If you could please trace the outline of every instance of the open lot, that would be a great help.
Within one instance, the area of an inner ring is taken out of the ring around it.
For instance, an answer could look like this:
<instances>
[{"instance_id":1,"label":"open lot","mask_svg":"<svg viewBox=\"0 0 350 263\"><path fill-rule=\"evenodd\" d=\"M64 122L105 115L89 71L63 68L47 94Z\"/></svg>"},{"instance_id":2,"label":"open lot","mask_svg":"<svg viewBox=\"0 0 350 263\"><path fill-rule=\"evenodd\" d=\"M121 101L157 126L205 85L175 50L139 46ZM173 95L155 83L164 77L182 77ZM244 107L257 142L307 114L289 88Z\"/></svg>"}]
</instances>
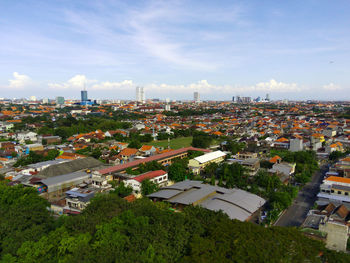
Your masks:
<instances>
[{"instance_id":1,"label":"open lot","mask_svg":"<svg viewBox=\"0 0 350 263\"><path fill-rule=\"evenodd\" d=\"M170 142L170 148L173 149L177 149L191 146L192 141L192 137L178 137L180 138L171 139ZM156 141L149 143L146 144L148 145L152 145L158 147L162 147L167 148L168 146L168 140L162 140L160 141Z\"/></svg>"}]
</instances>

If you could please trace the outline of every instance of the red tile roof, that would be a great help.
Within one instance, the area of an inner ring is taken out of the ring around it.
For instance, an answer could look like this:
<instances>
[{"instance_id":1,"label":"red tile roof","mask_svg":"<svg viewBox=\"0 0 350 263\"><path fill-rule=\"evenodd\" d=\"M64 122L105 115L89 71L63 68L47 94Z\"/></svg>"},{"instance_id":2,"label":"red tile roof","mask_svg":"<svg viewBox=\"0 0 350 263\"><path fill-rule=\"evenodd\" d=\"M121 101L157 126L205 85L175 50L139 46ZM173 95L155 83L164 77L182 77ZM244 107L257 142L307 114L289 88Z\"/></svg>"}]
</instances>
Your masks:
<instances>
[{"instance_id":1,"label":"red tile roof","mask_svg":"<svg viewBox=\"0 0 350 263\"><path fill-rule=\"evenodd\" d=\"M155 170L157 171L153 171L147 172L145 173L140 175L133 178L132 179L137 181L141 183L143 181L147 179L151 179L156 177L161 176L166 174L166 172L162 170Z\"/></svg>"},{"instance_id":2,"label":"red tile roof","mask_svg":"<svg viewBox=\"0 0 350 263\"><path fill-rule=\"evenodd\" d=\"M160 154L149 157L142 159L137 160L127 163L114 166L106 168L99 170L99 173L103 175L103 174L107 174L115 172L119 172L124 170L130 167L136 167L142 163L145 163L153 161L157 161L177 155L187 152L191 150L196 151L210 152L210 150L198 148L190 147L185 147L187 148L183 148Z\"/></svg>"}]
</instances>

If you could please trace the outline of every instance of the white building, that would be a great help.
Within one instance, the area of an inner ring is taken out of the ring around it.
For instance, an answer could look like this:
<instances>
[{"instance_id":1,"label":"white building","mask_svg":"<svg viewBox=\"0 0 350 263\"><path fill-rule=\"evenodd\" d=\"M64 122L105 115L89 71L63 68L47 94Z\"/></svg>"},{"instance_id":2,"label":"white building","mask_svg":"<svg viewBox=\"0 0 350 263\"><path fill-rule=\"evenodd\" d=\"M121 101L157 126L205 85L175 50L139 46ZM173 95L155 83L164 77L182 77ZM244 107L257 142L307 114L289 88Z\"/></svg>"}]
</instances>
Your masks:
<instances>
[{"instance_id":1,"label":"white building","mask_svg":"<svg viewBox=\"0 0 350 263\"><path fill-rule=\"evenodd\" d=\"M291 139L290 141L289 150L292 152L302 151L303 149L303 140L298 138L294 138L296 139Z\"/></svg>"},{"instance_id":2,"label":"white building","mask_svg":"<svg viewBox=\"0 0 350 263\"><path fill-rule=\"evenodd\" d=\"M151 171L137 176L126 180L124 181L125 185L126 186L130 186L132 187L134 192L141 192L141 187L142 181L143 181L147 179L161 187L166 186L167 186L168 182L168 175L165 171L161 170L156 170L158 171Z\"/></svg>"},{"instance_id":3,"label":"white building","mask_svg":"<svg viewBox=\"0 0 350 263\"><path fill-rule=\"evenodd\" d=\"M199 174L205 167L211 163L219 163L224 161L226 155L224 152L220 151L214 151L216 152L211 152L197 157L193 159L189 160L188 168L195 174Z\"/></svg>"},{"instance_id":4,"label":"white building","mask_svg":"<svg viewBox=\"0 0 350 263\"><path fill-rule=\"evenodd\" d=\"M200 102L200 96L199 92L194 92L194 102L198 102L196 103Z\"/></svg>"},{"instance_id":5,"label":"white building","mask_svg":"<svg viewBox=\"0 0 350 263\"><path fill-rule=\"evenodd\" d=\"M144 88L142 87L136 87L136 101L139 102L145 102L145 95Z\"/></svg>"}]
</instances>

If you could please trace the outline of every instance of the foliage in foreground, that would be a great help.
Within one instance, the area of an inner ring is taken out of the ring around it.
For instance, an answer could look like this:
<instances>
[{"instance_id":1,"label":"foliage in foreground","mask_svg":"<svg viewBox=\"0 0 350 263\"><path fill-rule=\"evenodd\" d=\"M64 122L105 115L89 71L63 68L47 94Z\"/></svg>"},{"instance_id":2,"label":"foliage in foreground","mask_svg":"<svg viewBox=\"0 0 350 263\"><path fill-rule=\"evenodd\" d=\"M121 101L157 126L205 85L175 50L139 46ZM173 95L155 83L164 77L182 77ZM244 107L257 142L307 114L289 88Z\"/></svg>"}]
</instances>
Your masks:
<instances>
[{"instance_id":1,"label":"foliage in foreground","mask_svg":"<svg viewBox=\"0 0 350 263\"><path fill-rule=\"evenodd\" d=\"M0 243L2 262L185 262L326 262L349 262L349 256L327 250L321 242L309 239L301 234L297 229L276 227L266 228L253 224L230 220L222 213L209 211L198 207L188 207L181 213L176 213L170 210L166 204L162 203L154 204L145 198L130 204L115 194L97 196L81 215L73 217L61 217L53 223L45 207L45 202L30 189L21 187L11 187L0 185L5 194L0 193L0 216L1 228ZM23 231L28 234L23 237L17 231ZM10 217L16 212L16 218Z\"/></svg>"}]
</instances>

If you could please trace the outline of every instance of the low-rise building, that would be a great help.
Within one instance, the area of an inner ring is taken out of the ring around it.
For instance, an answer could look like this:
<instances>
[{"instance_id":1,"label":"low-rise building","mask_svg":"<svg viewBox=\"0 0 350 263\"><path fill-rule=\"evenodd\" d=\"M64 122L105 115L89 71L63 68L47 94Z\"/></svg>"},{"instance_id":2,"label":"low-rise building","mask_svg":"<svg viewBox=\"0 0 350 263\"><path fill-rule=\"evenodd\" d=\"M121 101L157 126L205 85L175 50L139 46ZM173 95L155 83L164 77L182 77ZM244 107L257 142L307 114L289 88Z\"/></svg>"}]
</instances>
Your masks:
<instances>
[{"instance_id":1,"label":"low-rise building","mask_svg":"<svg viewBox=\"0 0 350 263\"><path fill-rule=\"evenodd\" d=\"M330 202L350 203L350 178L346 178L333 176L330 176L324 180L320 187L320 193L317 195L319 199L324 200L326 200Z\"/></svg>"},{"instance_id":2,"label":"low-rise building","mask_svg":"<svg viewBox=\"0 0 350 263\"><path fill-rule=\"evenodd\" d=\"M157 192L149 195L148 197L155 201L165 201L170 203L177 209L182 209L186 206L191 205L195 206L197 205L213 211L221 211L228 215L232 219L236 219L242 221L250 221L260 210L260 208L267 202L263 198L240 189L228 189L216 186L205 184L200 181L193 181L187 180L162 188Z\"/></svg>"},{"instance_id":3,"label":"low-rise building","mask_svg":"<svg viewBox=\"0 0 350 263\"><path fill-rule=\"evenodd\" d=\"M224 152L220 151L214 151L216 152L211 152L200 156L190 160L188 166L191 171L195 174L199 174L205 167L212 163L220 163L224 161L226 155Z\"/></svg>"},{"instance_id":4,"label":"low-rise building","mask_svg":"<svg viewBox=\"0 0 350 263\"><path fill-rule=\"evenodd\" d=\"M124 181L125 185L125 186L129 186L132 187L134 192L139 193L141 192L141 185L144 180L148 179L152 182L156 184L160 187L167 186L168 182L168 175L165 171L161 170L156 170L158 171L151 171L128 179Z\"/></svg>"}]
</instances>

